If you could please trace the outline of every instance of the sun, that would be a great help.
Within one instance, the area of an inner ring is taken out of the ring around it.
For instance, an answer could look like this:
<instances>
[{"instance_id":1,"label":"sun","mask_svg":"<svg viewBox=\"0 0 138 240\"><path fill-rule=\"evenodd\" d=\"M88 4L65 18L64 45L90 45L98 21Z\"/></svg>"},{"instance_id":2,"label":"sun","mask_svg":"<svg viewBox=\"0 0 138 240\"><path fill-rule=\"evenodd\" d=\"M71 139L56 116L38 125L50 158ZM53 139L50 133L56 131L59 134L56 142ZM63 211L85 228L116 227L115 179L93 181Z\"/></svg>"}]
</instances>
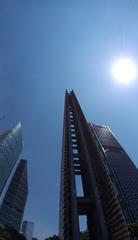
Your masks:
<instances>
[{"instance_id":1,"label":"sun","mask_svg":"<svg viewBox=\"0 0 138 240\"><path fill-rule=\"evenodd\" d=\"M119 82L127 85L134 81L136 77L136 67L133 61L129 58L120 58L122 59L118 59L113 65L112 70L112 74L114 78L115 79Z\"/></svg>"}]
</instances>

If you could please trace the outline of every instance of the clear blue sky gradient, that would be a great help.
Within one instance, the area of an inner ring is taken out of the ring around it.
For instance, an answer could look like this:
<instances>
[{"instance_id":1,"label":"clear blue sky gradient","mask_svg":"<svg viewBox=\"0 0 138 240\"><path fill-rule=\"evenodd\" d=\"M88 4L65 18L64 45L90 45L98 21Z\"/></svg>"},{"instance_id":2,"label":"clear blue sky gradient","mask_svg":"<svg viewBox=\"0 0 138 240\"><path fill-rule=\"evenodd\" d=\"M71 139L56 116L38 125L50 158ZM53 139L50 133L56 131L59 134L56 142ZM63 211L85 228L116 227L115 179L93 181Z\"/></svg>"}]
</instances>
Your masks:
<instances>
[{"instance_id":1,"label":"clear blue sky gradient","mask_svg":"<svg viewBox=\"0 0 138 240\"><path fill-rule=\"evenodd\" d=\"M0 0L0 114L6 114L6 118L0 122L0 131L7 128L14 126L18 121L22 122L24 145L24 149L22 157L28 160L29 174L29 196L24 218L35 222L35 231L34 236L38 236L42 240L47 236L58 232L59 191L61 148L63 116L64 96L65 89L74 89L80 103L88 120L96 123L109 125L123 146L127 151L138 167L138 148L137 144L138 114L137 108L138 96L138 75L135 82L128 87L126 87L115 82L111 74L111 66L115 59L121 56L128 56L132 57L138 66L138 0L98 0L94 1L56 0Z\"/></svg>"}]
</instances>

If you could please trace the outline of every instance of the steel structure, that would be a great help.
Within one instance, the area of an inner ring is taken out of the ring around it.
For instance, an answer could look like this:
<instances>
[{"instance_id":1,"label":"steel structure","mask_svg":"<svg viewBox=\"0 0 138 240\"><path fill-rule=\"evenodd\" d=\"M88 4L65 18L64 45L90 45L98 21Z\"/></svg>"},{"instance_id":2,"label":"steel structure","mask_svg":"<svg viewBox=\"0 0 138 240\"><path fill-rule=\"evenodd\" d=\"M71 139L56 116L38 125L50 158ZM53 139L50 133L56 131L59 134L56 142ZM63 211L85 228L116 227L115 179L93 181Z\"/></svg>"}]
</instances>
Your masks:
<instances>
[{"instance_id":1,"label":"steel structure","mask_svg":"<svg viewBox=\"0 0 138 240\"><path fill-rule=\"evenodd\" d=\"M112 178L110 169L106 161L106 155L95 133L93 126L87 122L79 104L73 91L69 93L66 90L65 99L64 118L63 137L62 152L61 175L60 200L60 210L59 229L59 233L61 240L80 240L79 215L85 215L87 218L88 231L90 240L125 240L129 239L129 235L127 226L118 196L117 190ZM82 181L83 191L83 196L77 196L76 176L80 176Z\"/></svg>"}]
</instances>

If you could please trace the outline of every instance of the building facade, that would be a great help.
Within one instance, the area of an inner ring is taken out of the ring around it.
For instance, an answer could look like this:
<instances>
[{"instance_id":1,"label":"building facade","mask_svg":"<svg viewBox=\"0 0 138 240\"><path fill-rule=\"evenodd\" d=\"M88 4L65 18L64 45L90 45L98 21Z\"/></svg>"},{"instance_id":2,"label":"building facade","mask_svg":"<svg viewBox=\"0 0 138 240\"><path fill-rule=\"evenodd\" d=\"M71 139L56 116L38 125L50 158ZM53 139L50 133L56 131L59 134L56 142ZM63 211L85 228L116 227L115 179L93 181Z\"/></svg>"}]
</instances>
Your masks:
<instances>
[{"instance_id":1,"label":"building facade","mask_svg":"<svg viewBox=\"0 0 138 240\"><path fill-rule=\"evenodd\" d=\"M109 127L99 125L91 124L91 128L96 141L100 144L103 150L108 168L109 168L112 181L115 185L117 190L117 194L127 223L133 223L138 221L138 170L125 151L119 143L111 131Z\"/></svg>"},{"instance_id":2,"label":"building facade","mask_svg":"<svg viewBox=\"0 0 138 240\"><path fill-rule=\"evenodd\" d=\"M22 143L21 124L19 122L15 127L11 129L0 135L0 197L3 190L6 185L8 179L12 171L18 160L23 147L22 144Z\"/></svg>"},{"instance_id":3,"label":"building facade","mask_svg":"<svg viewBox=\"0 0 138 240\"><path fill-rule=\"evenodd\" d=\"M0 208L0 224L17 229L15 230L20 231L21 224L23 216L25 206L27 198L28 192L27 170L27 161L25 160L20 160L20 161L13 176L6 193L2 204Z\"/></svg>"},{"instance_id":4,"label":"building facade","mask_svg":"<svg viewBox=\"0 0 138 240\"><path fill-rule=\"evenodd\" d=\"M22 225L22 232L26 238L28 240L32 240L34 227L34 223L29 221L24 221Z\"/></svg>"},{"instance_id":5,"label":"building facade","mask_svg":"<svg viewBox=\"0 0 138 240\"><path fill-rule=\"evenodd\" d=\"M111 132L108 128L101 130L100 126L88 123L84 115L73 91L69 93L67 91L65 97L64 118L62 152L61 175L60 198L60 208L59 231L61 240L80 240L80 225L79 218L82 214L86 216L89 239L100 240L125 240L129 239L129 235L127 226L127 222L134 222L136 219L136 213L135 216L131 206L129 205L136 207L134 197L136 200L136 185L132 193L132 189L125 192L124 186L127 181L129 187L133 185L132 177L134 173L136 181L138 173L137 170L123 149L119 144ZM77 180L79 176L79 185L82 184L82 194L78 195L78 185ZM132 201L129 200L131 197Z\"/></svg>"}]
</instances>

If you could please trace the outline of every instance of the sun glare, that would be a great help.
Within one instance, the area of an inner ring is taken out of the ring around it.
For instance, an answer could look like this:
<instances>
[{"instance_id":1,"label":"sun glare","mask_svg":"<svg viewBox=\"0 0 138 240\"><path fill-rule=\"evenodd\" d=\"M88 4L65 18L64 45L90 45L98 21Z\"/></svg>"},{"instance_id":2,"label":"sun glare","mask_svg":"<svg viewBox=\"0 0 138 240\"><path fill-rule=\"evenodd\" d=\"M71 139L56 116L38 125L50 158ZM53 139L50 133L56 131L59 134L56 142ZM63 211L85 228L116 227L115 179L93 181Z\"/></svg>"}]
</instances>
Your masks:
<instances>
[{"instance_id":1,"label":"sun glare","mask_svg":"<svg viewBox=\"0 0 138 240\"><path fill-rule=\"evenodd\" d=\"M112 73L114 78L119 82L127 85L128 84L135 80L136 74L136 67L134 63L131 59L127 58L123 58L118 60L114 63L114 64L112 68Z\"/></svg>"}]
</instances>

